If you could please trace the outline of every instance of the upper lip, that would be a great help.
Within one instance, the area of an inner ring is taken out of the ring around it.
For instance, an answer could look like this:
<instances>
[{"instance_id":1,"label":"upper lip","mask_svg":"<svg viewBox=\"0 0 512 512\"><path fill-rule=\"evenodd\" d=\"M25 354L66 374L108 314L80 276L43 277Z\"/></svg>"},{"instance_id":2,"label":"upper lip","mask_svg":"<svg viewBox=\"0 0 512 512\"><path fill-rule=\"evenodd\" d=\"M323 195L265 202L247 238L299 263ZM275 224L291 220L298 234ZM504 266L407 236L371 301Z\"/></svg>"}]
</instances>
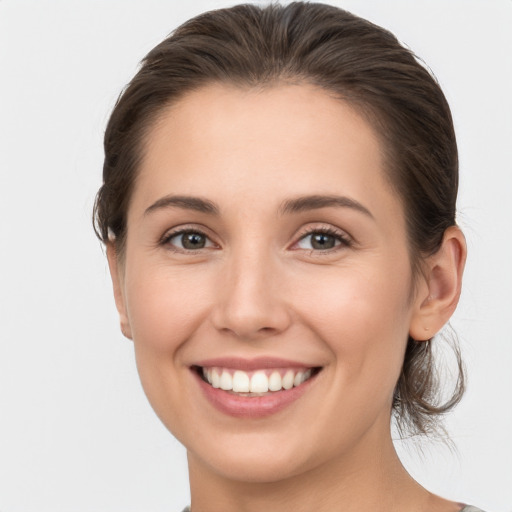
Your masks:
<instances>
[{"instance_id":1,"label":"upper lip","mask_svg":"<svg viewBox=\"0 0 512 512\"><path fill-rule=\"evenodd\" d=\"M273 357L266 357L266 356L249 359L236 357L225 357L215 358L199 361L192 366L209 367L220 367L247 371L251 371L260 369L281 368L312 368L318 365L305 364L301 362Z\"/></svg>"}]
</instances>

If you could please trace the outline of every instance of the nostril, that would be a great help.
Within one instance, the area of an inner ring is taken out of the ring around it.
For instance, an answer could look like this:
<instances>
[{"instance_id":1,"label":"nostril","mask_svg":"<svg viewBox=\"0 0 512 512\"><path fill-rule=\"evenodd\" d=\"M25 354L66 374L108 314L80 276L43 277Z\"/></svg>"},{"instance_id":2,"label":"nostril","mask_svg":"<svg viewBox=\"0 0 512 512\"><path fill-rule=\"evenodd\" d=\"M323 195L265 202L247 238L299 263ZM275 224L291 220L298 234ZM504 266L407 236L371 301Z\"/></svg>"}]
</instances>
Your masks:
<instances>
[{"instance_id":1,"label":"nostril","mask_svg":"<svg viewBox=\"0 0 512 512\"><path fill-rule=\"evenodd\" d=\"M260 332L272 332L276 330L275 328L269 327L262 327L260 330Z\"/></svg>"},{"instance_id":2,"label":"nostril","mask_svg":"<svg viewBox=\"0 0 512 512\"><path fill-rule=\"evenodd\" d=\"M226 334L230 334L237 337L237 338L250 340L251 339L258 339L276 334L283 331L285 327L281 328L275 327L259 327L253 323L245 322L236 323L232 321L229 325L218 328L219 331Z\"/></svg>"}]
</instances>

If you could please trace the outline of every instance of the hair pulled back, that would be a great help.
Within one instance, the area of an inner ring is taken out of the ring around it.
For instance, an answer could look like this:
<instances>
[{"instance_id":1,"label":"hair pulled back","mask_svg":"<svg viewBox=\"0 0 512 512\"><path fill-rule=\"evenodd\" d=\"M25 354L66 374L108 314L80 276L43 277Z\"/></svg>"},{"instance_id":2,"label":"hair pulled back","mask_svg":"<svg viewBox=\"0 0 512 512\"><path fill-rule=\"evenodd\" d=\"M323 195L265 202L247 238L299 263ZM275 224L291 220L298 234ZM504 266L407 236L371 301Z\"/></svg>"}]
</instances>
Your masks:
<instances>
[{"instance_id":1,"label":"hair pulled back","mask_svg":"<svg viewBox=\"0 0 512 512\"><path fill-rule=\"evenodd\" d=\"M437 251L441 244L445 230L455 224L458 171L457 147L449 106L436 80L390 32L339 8L323 4L295 2L285 6L274 4L263 7L244 5L207 12L188 21L176 30L145 57L138 72L121 94L109 120L104 139L105 155L102 186L97 195L94 209L95 231L104 244L113 243L122 255L125 240L127 211L145 146L147 133L163 110L189 92L211 83L222 83L243 87L269 87L282 83L306 83L321 87L329 93L346 101L369 121L379 135L386 162L388 179L401 199L405 211L412 267L418 273L422 258ZM457 347L458 378L452 396L443 401L432 350L432 341L419 342L409 339L402 371L394 393L393 408L400 432L429 434L435 432L439 417L460 401L464 388L464 371Z\"/></svg>"}]
</instances>

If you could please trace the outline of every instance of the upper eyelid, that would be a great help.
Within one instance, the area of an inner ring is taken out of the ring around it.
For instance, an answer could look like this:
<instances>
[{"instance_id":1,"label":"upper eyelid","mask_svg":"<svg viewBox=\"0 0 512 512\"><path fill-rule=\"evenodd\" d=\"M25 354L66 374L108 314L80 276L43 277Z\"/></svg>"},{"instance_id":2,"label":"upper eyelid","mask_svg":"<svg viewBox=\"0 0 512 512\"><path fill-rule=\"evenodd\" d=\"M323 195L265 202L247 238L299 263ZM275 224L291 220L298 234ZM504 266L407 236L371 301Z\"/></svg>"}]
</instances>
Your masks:
<instances>
[{"instance_id":1,"label":"upper eyelid","mask_svg":"<svg viewBox=\"0 0 512 512\"><path fill-rule=\"evenodd\" d=\"M340 228L330 225L324 225L317 226L312 226L306 227L300 230L296 236L296 240L294 243L309 235L316 233L326 233L331 235L336 236L346 241L354 242L354 238L346 231Z\"/></svg>"},{"instance_id":2,"label":"upper eyelid","mask_svg":"<svg viewBox=\"0 0 512 512\"><path fill-rule=\"evenodd\" d=\"M304 238L315 233L326 233L338 237L344 242L355 243L355 239L347 231L332 225L320 223L313 225L316 223L311 223L308 225L300 228L296 233L291 244L291 246L295 245ZM210 234L210 229L205 226L198 224L182 224L166 230L160 239L160 243L165 243L175 236L189 232L196 232L206 237L213 243L217 245L221 245L213 239L219 238Z\"/></svg>"},{"instance_id":3,"label":"upper eyelid","mask_svg":"<svg viewBox=\"0 0 512 512\"><path fill-rule=\"evenodd\" d=\"M184 224L167 229L160 238L160 242L164 242L175 236L185 233L190 232L196 232L204 236L213 241L211 235L209 234L210 230L204 226L195 224Z\"/></svg>"},{"instance_id":4,"label":"upper eyelid","mask_svg":"<svg viewBox=\"0 0 512 512\"><path fill-rule=\"evenodd\" d=\"M219 246L205 231L205 230L192 227L178 227L167 230L158 242L158 247L164 247L168 250L174 253L193 255L205 254L203 251L207 251L219 248ZM195 249L185 249L169 242L174 238L188 233L195 233L205 237L210 243L211 245Z\"/></svg>"},{"instance_id":5,"label":"upper eyelid","mask_svg":"<svg viewBox=\"0 0 512 512\"><path fill-rule=\"evenodd\" d=\"M294 237L294 241L287 247L287 250L304 252L305 251L311 254L321 255L324 254L336 254L341 250L352 248L356 243L353 237L343 229L334 226L330 224L321 223L317 223L317 225L307 225L300 229ZM339 244L331 248L325 249L309 249L297 247L300 242L309 236L316 233L321 233L336 237L338 238Z\"/></svg>"},{"instance_id":6,"label":"upper eyelid","mask_svg":"<svg viewBox=\"0 0 512 512\"><path fill-rule=\"evenodd\" d=\"M352 245L352 241L347 238L342 236L338 236L334 234L327 233L323 233L319 233L334 237L336 241L335 246L330 248L322 249L313 249L301 248L301 249L310 251L312 250L316 252L325 252L334 251L343 248L349 247ZM300 244L309 237L317 233L313 232L308 234L307 234L297 240L292 246L292 250L299 250L299 248L295 248Z\"/></svg>"}]
</instances>

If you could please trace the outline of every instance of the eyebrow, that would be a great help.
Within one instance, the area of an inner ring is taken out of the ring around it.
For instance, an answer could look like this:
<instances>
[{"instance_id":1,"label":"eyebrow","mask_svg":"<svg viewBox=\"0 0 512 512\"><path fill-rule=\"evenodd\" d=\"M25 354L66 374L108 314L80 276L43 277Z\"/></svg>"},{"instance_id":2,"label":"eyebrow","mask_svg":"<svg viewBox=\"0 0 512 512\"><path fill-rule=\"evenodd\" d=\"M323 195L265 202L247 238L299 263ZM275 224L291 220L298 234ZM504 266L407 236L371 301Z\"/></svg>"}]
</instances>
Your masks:
<instances>
[{"instance_id":1,"label":"eyebrow","mask_svg":"<svg viewBox=\"0 0 512 512\"><path fill-rule=\"evenodd\" d=\"M280 214L298 213L306 211L330 207L337 207L350 208L362 213L371 218L374 218L370 210L357 201L349 197L333 195L308 195L285 201L280 208Z\"/></svg>"},{"instance_id":2,"label":"eyebrow","mask_svg":"<svg viewBox=\"0 0 512 512\"><path fill-rule=\"evenodd\" d=\"M367 208L357 201L351 198L345 196L329 195L311 195L307 196L303 196L285 201L281 206L278 212L282 215L330 207L337 207L350 208L360 212L373 219L373 215ZM219 215L219 209L217 205L209 200L198 197L179 195L168 195L159 199L145 210L144 216L152 212L157 210L176 207L178 208L196 211L216 216Z\"/></svg>"},{"instance_id":3,"label":"eyebrow","mask_svg":"<svg viewBox=\"0 0 512 512\"><path fill-rule=\"evenodd\" d=\"M211 201L197 197L178 195L169 195L159 199L145 210L144 215L146 215L157 210L175 207L183 209L191 210L214 215L219 215L219 208Z\"/></svg>"}]
</instances>

